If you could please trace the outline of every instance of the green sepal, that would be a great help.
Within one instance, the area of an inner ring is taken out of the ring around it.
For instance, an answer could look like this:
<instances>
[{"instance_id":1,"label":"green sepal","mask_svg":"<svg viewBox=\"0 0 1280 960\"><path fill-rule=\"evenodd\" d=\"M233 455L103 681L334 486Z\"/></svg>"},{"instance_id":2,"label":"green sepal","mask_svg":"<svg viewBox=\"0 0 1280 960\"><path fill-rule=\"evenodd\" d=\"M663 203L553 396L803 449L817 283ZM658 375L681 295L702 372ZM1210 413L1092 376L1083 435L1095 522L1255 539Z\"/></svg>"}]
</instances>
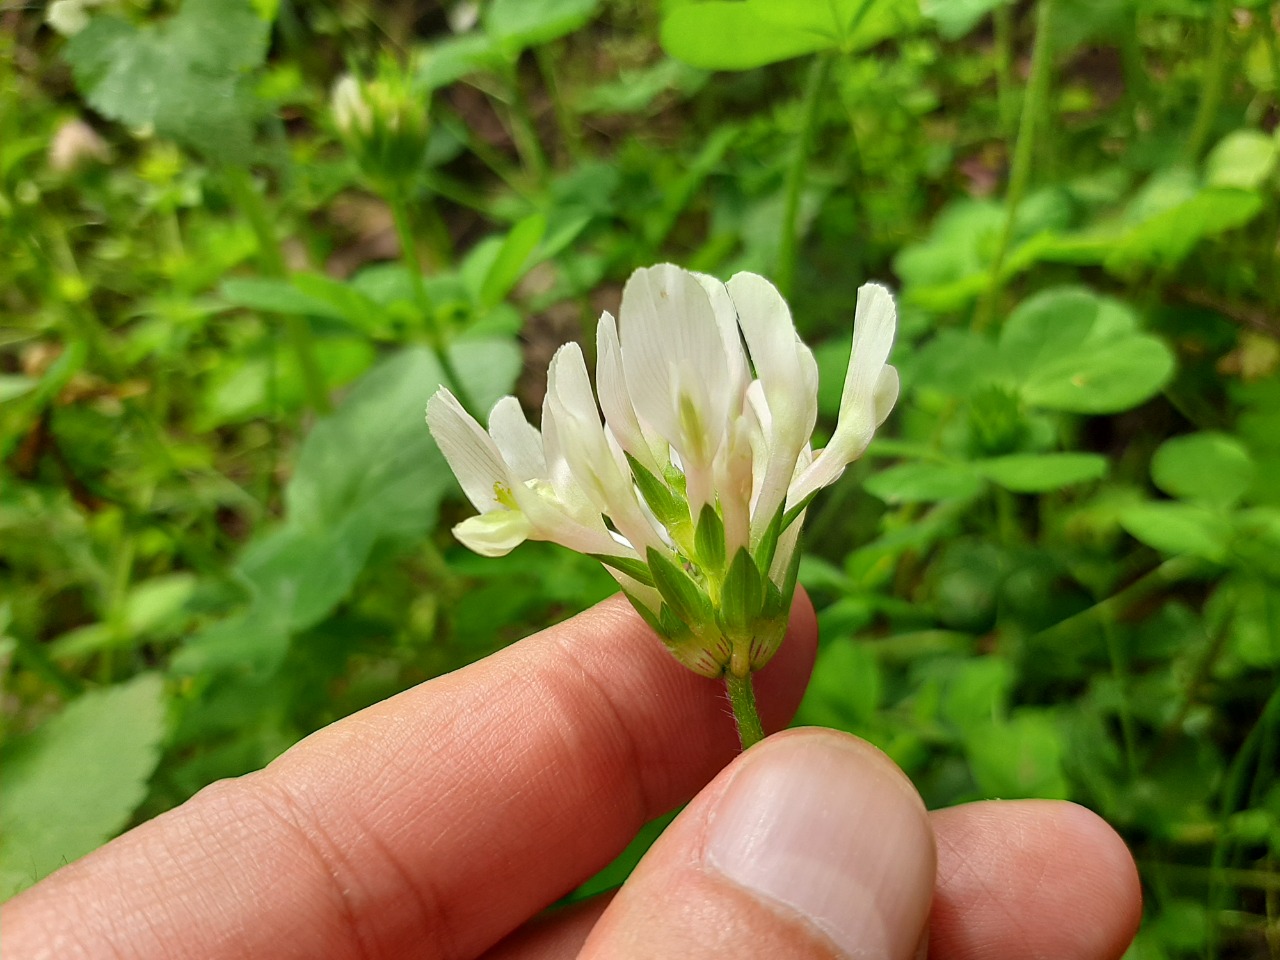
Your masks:
<instances>
[{"instance_id":1,"label":"green sepal","mask_svg":"<svg viewBox=\"0 0 1280 960\"><path fill-rule=\"evenodd\" d=\"M682 646L694 637L688 625L678 616L674 613L669 605L663 603L660 610L659 619L661 634L669 646L674 648Z\"/></svg>"},{"instance_id":2,"label":"green sepal","mask_svg":"<svg viewBox=\"0 0 1280 960\"><path fill-rule=\"evenodd\" d=\"M685 474L672 463L667 463L663 471L664 477L668 486L673 490L681 497L687 499L687 482Z\"/></svg>"},{"instance_id":3,"label":"green sepal","mask_svg":"<svg viewBox=\"0 0 1280 960\"><path fill-rule=\"evenodd\" d=\"M698 585L676 564L656 548L650 547L647 552L648 563L655 585L672 614L692 630L697 630L713 621L713 610L710 600Z\"/></svg>"},{"instance_id":4,"label":"green sepal","mask_svg":"<svg viewBox=\"0 0 1280 960\"><path fill-rule=\"evenodd\" d=\"M664 626L661 621L659 615L655 613L632 593L623 587L622 592L649 627L661 638L666 642L667 639L664 632Z\"/></svg>"},{"instance_id":5,"label":"green sepal","mask_svg":"<svg viewBox=\"0 0 1280 960\"><path fill-rule=\"evenodd\" d=\"M725 529L722 521L714 506L709 503L703 506L699 516L694 539L694 547L698 564L703 570L722 571L725 563Z\"/></svg>"},{"instance_id":6,"label":"green sepal","mask_svg":"<svg viewBox=\"0 0 1280 960\"><path fill-rule=\"evenodd\" d=\"M647 586L654 586L654 580L647 565L642 561L636 558L620 557L602 554L589 554L590 557L625 574L635 580Z\"/></svg>"},{"instance_id":7,"label":"green sepal","mask_svg":"<svg viewBox=\"0 0 1280 960\"><path fill-rule=\"evenodd\" d=\"M782 530L785 510L785 505L780 505L764 532L760 541L755 550L755 562L758 569L766 571L770 569Z\"/></svg>"},{"instance_id":8,"label":"green sepal","mask_svg":"<svg viewBox=\"0 0 1280 960\"><path fill-rule=\"evenodd\" d=\"M626 457L637 487L651 510L661 524L669 529L676 524L689 521L688 504L629 453Z\"/></svg>"},{"instance_id":9,"label":"green sepal","mask_svg":"<svg viewBox=\"0 0 1280 960\"><path fill-rule=\"evenodd\" d=\"M745 636L752 632L761 613L765 598L765 581L747 549L743 547L737 551L727 573L722 587L720 609L722 625L726 632L735 637Z\"/></svg>"},{"instance_id":10,"label":"green sepal","mask_svg":"<svg viewBox=\"0 0 1280 960\"><path fill-rule=\"evenodd\" d=\"M781 524L780 533L791 525L810 504L819 491L815 491L807 496L801 501L786 511Z\"/></svg>"}]
</instances>

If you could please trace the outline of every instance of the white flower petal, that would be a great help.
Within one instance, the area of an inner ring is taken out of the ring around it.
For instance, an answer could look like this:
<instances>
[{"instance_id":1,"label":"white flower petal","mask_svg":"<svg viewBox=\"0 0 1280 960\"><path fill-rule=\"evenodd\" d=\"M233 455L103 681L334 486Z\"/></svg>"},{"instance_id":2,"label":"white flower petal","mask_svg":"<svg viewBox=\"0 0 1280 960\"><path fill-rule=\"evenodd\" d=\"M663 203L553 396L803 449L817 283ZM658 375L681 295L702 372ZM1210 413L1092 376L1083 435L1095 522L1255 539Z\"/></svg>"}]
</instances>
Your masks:
<instances>
[{"instance_id":1,"label":"white flower petal","mask_svg":"<svg viewBox=\"0 0 1280 960\"><path fill-rule=\"evenodd\" d=\"M772 284L756 274L740 273L730 279L727 288L737 309L739 321L769 412L770 425L766 437L768 456L763 475L759 477L753 533L761 534L784 499L795 469L796 457L811 435L817 416L817 367L811 351L798 339L787 303Z\"/></svg>"},{"instance_id":2,"label":"white flower petal","mask_svg":"<svg viewBox=\"0 0 1280 960\"><path fill-rule=\"evenodd\" d=\"M875 401L876 391L892 345L896 330L896 311L892 297L886 288L878 284L865 284L859 290L855 317L851 358L843 390L839 420L828 449L836 449L850 461L860 455L870 441L878 422Z\"/></svg>"},{"instance_id":3,"label":"white flower petal","mask_svg":"<svg viewBox=\"0 0 1280 960\"><path fill-rule=\"evenodd\" d=\"M461 543L478 554L489 557L503 556L532 535L532 526L528 518L518 510L500 509L469 518L456 525L452 532Z\"/></svg>"},{"instance_id":4,"label":"white flower petal","mask_svg":"<svg viewBox=\"0 0 1280 960\"><path fill-rule=\"evenodd\" d=\"M845 381L838 423L828 446L817 454L811 465L797 476L788 491L787 503L792 506L814 492L834 482L848 464L862 455L874 435L875 430L886 418L897 398L899 383L897 371L887 361L896 330L896 311L890 292L879 284L866 284L860 288L856 310L851 358Z\"/></svg>"},{"instance_id":5,"label":"white flower petal","mask_svg":"<svg viewBox=\"0 0 1280 960\"><path fill-rule=\"evenodd\" d=\"M600 405L606 421L622 448L638 460L653 473L660 474L662 465L655 454L654 445L639 421L627 389L621 350L615 318L606 311L601 315L597 327L597 361L596 382Z\"/></svg>"},{"instance_id":6,"label":"white flower petal","mask_svg":"<svg viewBox=\"0 0 1280 960\"><path fill-rule=\"evenodd\" d=\"M512 396L506 396L499 400L490 413L490 435L516 480L523 481L546 476L547 468L540 432L528 422L518 400Z\"/></svg>"},{"instance_id":7,"label":"white flower petal","mask_svg":"<svg viewBox=\"0 0 1280 960\"><path fill-rule=\"evenodd\" d=\"M483 513L501 507L495 492L495 485L510 485L510 474L498 448L480 425L462 406L449 390L443 387L429 400L426 417L429 429L471 503Z\"/></svg>"},{"instance_id":8,"label":"white flower petal","mask_svg":"<svg viewBox=\"0 0 1280 960\"><path fill-rule=\"evenodd\" d=\"M695 276L668 263L635 271L623 289L620 324L621 351L628 391L639 419L648 423L676 449L685 464L709 465L725 431L728 411L735 398L731 397L729 364L717 319L706 291Z\"/></svg>"}]
</instances>

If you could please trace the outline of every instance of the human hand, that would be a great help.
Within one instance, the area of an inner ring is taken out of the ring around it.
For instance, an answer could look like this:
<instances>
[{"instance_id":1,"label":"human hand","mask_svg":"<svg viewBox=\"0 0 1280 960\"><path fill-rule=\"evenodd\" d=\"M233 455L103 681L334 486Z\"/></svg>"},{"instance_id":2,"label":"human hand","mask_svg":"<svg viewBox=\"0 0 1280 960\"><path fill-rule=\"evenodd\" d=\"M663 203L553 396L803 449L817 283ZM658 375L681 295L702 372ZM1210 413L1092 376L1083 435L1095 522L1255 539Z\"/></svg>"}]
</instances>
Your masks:
<instances>
[{"instance_id":1,"label":"human hand","mask_svg":"<svg viewBox=\"0 0 1280 960\"><path fill-rule=\"evenodd\" d=\"M718 684L685 670L656 642L624 600L615 598L470 667L423 684L317 732L258 773L218 784L44 880L0 908L5 958L431 957L518 960L574 956L796 958L844 956L906 960L927 942L932 960L1050 957L1065 960L1118 958L1135 930L1140 904L1135 868L1120 839L1096 816L1072 804L1042 801L984 802L927 814L907 779L881 754L855 738L826 730L798 730L776 735L735 760L736 736ZM799 702L812 662L816 635L812 609L800 596L781 652L756 679L765 728L781 727ZM529 919L612 860L644 822L698 794L657 843L618 894L547 916Z\"/></svg>"}]
</instances>

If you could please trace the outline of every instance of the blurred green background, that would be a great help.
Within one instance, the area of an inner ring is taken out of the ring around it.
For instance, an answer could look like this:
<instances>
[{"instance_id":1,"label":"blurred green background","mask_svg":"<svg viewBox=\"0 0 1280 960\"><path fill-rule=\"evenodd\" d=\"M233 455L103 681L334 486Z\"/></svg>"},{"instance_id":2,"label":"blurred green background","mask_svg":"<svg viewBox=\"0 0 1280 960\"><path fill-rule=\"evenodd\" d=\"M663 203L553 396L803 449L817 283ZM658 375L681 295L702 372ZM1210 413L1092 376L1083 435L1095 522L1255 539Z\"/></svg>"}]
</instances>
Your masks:
<instances>
[{"instance_id":1,"label":"blurred green background","mask_svg":"<svg viewBox=\"0 0 1280 960\"><path fill-rule=\"evenodd\" d=\"M60 0L47 7L0 2L0 668L3 672L0 897L218 779L257 768L313 729L572 614L613 590L596 564L541 543L486 561L453 544L448 528L469 512L423 423L424 402L443 378L459 384L477 411L511 391L536 410L552 349L591 332L632 268L664 260L720 276L751 269L778 282L822 367L823 432L838 405L857 285L878 278L899 291L902 402L865 457L811 508L802 578L821 614L821 657L799 720L853 730L889 751L934 806L987 797L1068 797L1099 811L1125 835L1141 864L1148 914L1131 958L1280 957L1280 138L1280 10L1258 0L740 0L492 0L449 4L294 0Z\"/></svg>"}]
</instances>

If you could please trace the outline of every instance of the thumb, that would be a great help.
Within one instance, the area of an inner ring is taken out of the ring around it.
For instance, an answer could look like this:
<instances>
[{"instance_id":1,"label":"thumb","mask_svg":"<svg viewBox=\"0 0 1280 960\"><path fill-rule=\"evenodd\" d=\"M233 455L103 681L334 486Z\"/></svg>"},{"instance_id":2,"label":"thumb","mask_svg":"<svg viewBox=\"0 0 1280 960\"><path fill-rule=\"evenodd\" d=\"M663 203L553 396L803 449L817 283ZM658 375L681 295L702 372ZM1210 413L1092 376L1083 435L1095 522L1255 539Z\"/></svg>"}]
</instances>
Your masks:
<instances>
[{"instance_id":1,"label":"thumb","mask_svg":"<svg viewBox=\"0 0 1280 960\"><path fill-rule=\"evenodd\" d=\"M774 958L856 957L860 960L908 960L925 952L928 913L935 882L934 839L925 808L909 781L886 756L861 740L829 730L809 729L777 734L739 757L699 794L647 854L596 925L580 957Z\"/></svg>"}]
</instances>

